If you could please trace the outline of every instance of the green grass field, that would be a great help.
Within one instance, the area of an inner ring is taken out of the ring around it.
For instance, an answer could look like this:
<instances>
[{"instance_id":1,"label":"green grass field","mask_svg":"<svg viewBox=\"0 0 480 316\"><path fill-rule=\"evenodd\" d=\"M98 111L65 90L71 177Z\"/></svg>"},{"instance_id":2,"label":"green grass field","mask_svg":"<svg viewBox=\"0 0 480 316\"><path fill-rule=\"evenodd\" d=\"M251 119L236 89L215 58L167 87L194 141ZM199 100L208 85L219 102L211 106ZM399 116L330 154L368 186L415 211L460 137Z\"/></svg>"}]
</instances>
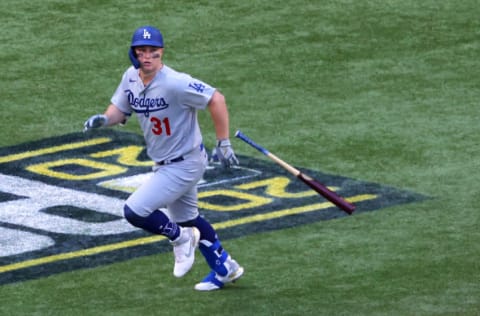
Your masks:
<instances>
[{"instance_id":1,"label":"green grass field","mask_svg":"<svg viewBox=\"0 0 480 316\"><path fill-rule=\"evenodd\" d=\"M199 264L186 278L178 280L171 276L171 254L162 254L0 286L0 315L480 315L480 296L479 161L480 149L480 8L477 1L430 0L252 1L133 1L65 0L23 1L3 0L0 5L2 20L0 63L1 126L0 147L81 131L88 116L103 111L128 64L127 50L133 29L149 23L158 26L165 36L165 63L214 85L226 95L231 117L231 134L239 128L278 156L298 166L413 191L431 197L424 201L284 230L249 235L225 241L225 245L246 268L245 277L234 286L214 293L196 293L192 286L208 272L205 264ZM214 132L207 113L199 114L208 147L214 143ZM239 141L233 141L236 152L257 157L259 153ZM139 133L138 124L132 120L124 130Z\"/></svg>"}]
</instances>

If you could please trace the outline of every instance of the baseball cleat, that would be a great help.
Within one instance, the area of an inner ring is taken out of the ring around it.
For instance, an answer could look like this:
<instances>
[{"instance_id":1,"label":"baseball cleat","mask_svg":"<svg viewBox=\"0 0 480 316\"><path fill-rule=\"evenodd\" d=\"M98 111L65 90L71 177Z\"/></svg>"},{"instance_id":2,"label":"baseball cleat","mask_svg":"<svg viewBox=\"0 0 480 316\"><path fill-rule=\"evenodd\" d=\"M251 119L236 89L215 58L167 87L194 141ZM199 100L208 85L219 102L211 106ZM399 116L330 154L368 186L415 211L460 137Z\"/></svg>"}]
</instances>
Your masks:
<instances>
[{"instance_id":1,"label":"baseball cleat","mask_svg":"<svg viewBox=\"0 0 480 316\"><path fill-rule=\"evenodd\" d=\"M176 240L171 242L174 248L173 248L175 259L175 263L173 273L175 277L182 277L190 270L193 265L195 256L195 251L198 245L200 237L200 233L198 229L194 227L187 227L185 228L181 228L181 234Z\"/></svg>"},{"instance_id":2,"label":"baseball cleat","mask_svg":"<svg viewBox=\"0 0 480 316\"><path fill-rule=\"evenodd\" d=\"M229 258L225 263L228 267L228 274L225 276L221 276L212 270L201 282L195 285L195 290L202 291L208 291L217 290L223 288L226 283L233 283L237 280L242 276L244 272L244 268L239 265L235 260Z\"/></svg>"}]
</instances>

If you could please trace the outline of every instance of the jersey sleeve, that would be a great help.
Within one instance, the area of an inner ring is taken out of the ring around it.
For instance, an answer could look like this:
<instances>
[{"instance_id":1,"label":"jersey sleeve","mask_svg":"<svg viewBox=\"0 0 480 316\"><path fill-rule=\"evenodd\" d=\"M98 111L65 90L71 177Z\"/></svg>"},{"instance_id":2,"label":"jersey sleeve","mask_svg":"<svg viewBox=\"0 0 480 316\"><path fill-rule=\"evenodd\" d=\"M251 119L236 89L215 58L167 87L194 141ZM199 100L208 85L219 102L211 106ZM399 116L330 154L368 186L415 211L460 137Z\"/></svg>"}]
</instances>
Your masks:
<instances>
[{"instance_id":1,"label":"jersey sleeve","mask_svg":"<svg viewBox=\"0 0 480 316\"><path fill-rule=\"evenodd\" d=\"M204 109L206 108L216 89L208 84L200 80L193 78L187 75L181 79L178 89L178 97L180 102L183 106L192 107L198 109Z\"/></svg>"},{"instance_id":2,"label":"jersey sleeve","mask_svg":"<svg viewBox=\"0 0 480 316\"><path fill-rule=\"evenodd\" d=\"M111 103L115 105L119 110L125 114L125 115L130 116L132 112L132 110L128 101L128 97L126 92L128 91L128 72L130 69L123 74L122 79L111 99Z\"/></svg>"}]
</instances>

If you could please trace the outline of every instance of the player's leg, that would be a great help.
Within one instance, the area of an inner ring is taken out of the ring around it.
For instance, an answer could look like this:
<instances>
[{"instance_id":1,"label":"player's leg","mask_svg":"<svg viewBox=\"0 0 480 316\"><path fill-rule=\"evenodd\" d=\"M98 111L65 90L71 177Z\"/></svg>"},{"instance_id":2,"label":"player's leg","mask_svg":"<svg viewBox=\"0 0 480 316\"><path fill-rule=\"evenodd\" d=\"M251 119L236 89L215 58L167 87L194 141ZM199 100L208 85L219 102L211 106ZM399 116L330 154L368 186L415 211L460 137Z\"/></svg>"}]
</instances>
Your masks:
<instances>
[{"instance_id":1,"label":"player's leg","mask_svg":"<svg viewBox=\"0 0 480 316\"><path fill-rule=\"evenodd\" d=\"M156 170L151 178L139 187L127 200L125 204L124 211L125 218L133 225L155 234L165 235L171 242L174 247L175 259L174 275L180 277L187 273L193 264L195 248L198 244L200 234L196 228L192 227L182 227L169 217L168 213L164 207L179 199L197 183L202 176L204 168L203 164L188 163L184 164L181 162L175 165L168 165Z\"/></svg>"},{"instance_id":2,"label":"player's leg","mask_svg":"<svg viewBox=\"0 0 480 316\"><path fill-rule=\"evenodd\" d=\"M175 240L180 236L181 232L181 227L176 223L172 221L166 216L165 212L160 209L155 210L144 216L138 214L128 205L132 205L132 202L127 202L124 206L124 217L128 220L130 224L143 229L151 233L156 234L162 235L166 237L170 240Z\"/></svg>"},{"instance_id":3,"label":"player's leg","mask_svg":"<svg viewBox=\"0 0 480 316\"><path fill-rule=\"evenodd\" d=\"M215 230L209 222L201 216L197 216L195 219L184 222L179 221L180 225L187 227L191 226L197 228L200 232L200 241L199 248L207 263L212 270L202 281L195 286L195 289L205 291L215 290L223 287L225 283L232 282L240 278L243 274L244 270L230 255L223 247Z\"/></svg>"},{"instance_id":4,"label":"player's leg","mask_svg":"<svg viewBox=\"0 0 480 316\"><path fill-rule=\"evenodd\" d=\"M195 249L197 248L200 237L200 233L195 227L182 227L168 218L165 214L164 210L156 210L146 217L142 217L138 215L125 203L124 214L126 219L133 225L155 234L166 236L170 241L173 247L175 256L175 263L173 273L175 277L182 277L190 270L193 265L195 256Z\"/></svg>"},{"instance_id":5,"label":"player's leg","mask_svg":"<svg viewBox=\"0 0 480 316\"><path fill-rule=\"evenodd\" d=\"M240 278L243 274L244 270L230 255L223 247L216 233L211 225L204 218L199 216L195 221L195 227L204 232L208 230L208 234L201 235L199 249L212 270L201 282L195 285L195 290L207 291L219 289L223 287L225 283L232 282Z\"/></svg>"}]
</instances>

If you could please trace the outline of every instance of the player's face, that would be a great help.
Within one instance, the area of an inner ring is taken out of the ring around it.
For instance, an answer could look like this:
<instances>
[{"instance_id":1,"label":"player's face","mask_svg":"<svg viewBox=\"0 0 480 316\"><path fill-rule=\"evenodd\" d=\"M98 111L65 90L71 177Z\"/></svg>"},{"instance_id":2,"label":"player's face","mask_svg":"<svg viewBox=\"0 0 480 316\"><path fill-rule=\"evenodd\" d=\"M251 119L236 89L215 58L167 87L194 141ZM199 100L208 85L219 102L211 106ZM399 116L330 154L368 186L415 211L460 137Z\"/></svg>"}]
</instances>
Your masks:
<instances>
[{"instance_id":1,"label":"player's face","mask_svg":"<svg viewBox=\"0 0 480 316\"><path fill-rule=\"evenodd\" d=\"M148 46L140 46L135 48L135 52L140 63L142 71L147 72L157 71L161 67L162 63L162 59L163 49L158 47Z\"/></svg>"}]
</instances>

